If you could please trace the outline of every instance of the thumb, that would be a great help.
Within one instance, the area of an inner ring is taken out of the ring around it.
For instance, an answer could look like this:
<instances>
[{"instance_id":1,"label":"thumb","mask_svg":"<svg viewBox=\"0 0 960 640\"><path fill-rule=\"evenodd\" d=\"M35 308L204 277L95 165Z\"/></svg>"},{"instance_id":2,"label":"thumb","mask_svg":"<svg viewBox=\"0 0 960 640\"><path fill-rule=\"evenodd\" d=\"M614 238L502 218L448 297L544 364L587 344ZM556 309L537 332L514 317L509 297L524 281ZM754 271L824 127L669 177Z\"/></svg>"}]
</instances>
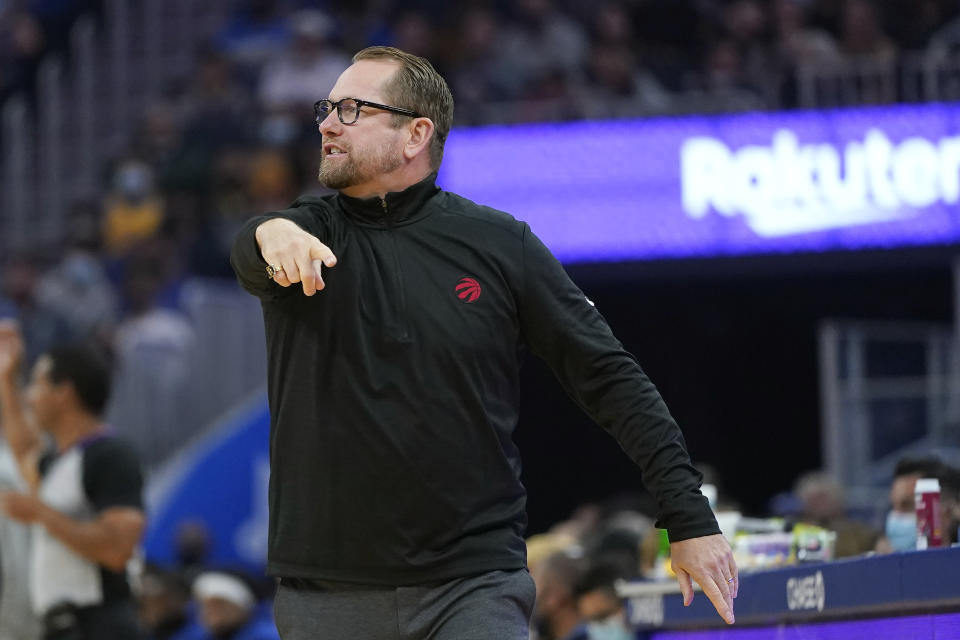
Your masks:
<instances>
[{"instance_id":1,"label":"thumb","mask_svg":"<svg viewBox=\"0 0 960 640\"><path fill-rule=\"evenodd\" d=\"M686 571L676 568L676 575L683 598L683 603L685 607L690 605L693 600L694 596L692 581L690 576Z\"/></svg>"}]
</instances>

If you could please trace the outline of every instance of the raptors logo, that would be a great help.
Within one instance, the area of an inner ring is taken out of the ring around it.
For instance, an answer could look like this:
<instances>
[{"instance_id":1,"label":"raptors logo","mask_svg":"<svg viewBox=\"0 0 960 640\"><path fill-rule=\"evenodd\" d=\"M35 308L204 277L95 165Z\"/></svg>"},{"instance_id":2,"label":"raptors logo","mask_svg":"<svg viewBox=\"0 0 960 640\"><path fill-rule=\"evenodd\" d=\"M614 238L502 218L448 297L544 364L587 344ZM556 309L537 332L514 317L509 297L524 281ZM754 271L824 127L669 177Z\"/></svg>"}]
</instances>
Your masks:
<instances>
[{"instance_id":1,"label":"raptors logo","mask_svg":"<svg viewBox=\"0 0 960 640\"><path fill-rule=\"evenodd\" d=\"M460 301L467 303L473 303L480 297L482 290L481 286L475 278L471 277L462 277L459 281L455 288L456 294Z\"/></svg>"}]
</instances>

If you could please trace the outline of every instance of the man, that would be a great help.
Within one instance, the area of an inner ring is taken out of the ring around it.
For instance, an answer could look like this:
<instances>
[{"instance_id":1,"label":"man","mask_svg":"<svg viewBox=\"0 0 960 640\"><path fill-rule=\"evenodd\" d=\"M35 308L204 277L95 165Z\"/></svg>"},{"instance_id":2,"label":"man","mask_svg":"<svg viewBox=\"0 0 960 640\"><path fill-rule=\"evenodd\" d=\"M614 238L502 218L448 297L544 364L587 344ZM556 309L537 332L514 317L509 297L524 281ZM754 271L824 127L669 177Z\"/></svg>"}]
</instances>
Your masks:
<instances>
[{"instance_id":1,"label":"man","mask_svg":"<svg viewBox=\"0 0 960 640\"><path fill-rule=\"evenodd\" d=\"M147 566L141 576L137 599L139 618L147 634L147 640L204 640L206 633L203 628L195 621L191 606L190 585L184 577L175 572L155 566Z\"/></svg>"},{"instance_id":2,"label":"man","mask_svg":"<svg viewBox=\"0 0 960 640\"><path fill-rule=\"evenodd\" d=\"M916 550L917 540L916 504L914 492L917 480L921 478L939 478L943 467L941 462L937 457L905 457L900 459L895 467L889 494L890 507L885 524L885 536L876 542L876 551L883 552Z\"/></svg>"},{"instance_id":3,"label":"man","mask_svg":"<svg viewBox=\"0 0 960 640\"><path fill-rule=\"evenodd\" d=\"M346 638L525 639L535 592L524 563L525 491L519 480L520 460L511 435L517 420L519 367L524 347L546 360L575 401L615 437L642 469L645 481L659 501L659 521L671 531L673 561L687 603L696 579L726 621L732 624L737 575L733 557L702 494L678 428L652 383L611 333L605 321L525 223L437 188L434 182L452 120L453 101L445 82L427 61L392 48L376 47L361 51L316 110L322 140L321 183L340 193L322 198L301 198L288 210L250 220L236 237L231 260L242 286L262 300L267 341L271 436L270 522L268 572L282 578L276 602L277 624L284 638Z\"/></svg>"},{"instance_id":4,"label":"man","mask_svg":"<svg viewBox=\"0 0 960 640\"><path fill-rule=\"evenodd\" d=\"M109 396L109 367L98 354L82 346L55 347L37 359L26 395L28 408L23 406L17 381L23 354L23 343L16 324L0 322L0 424L30 492L0 492L0 508L11 519L32 525L29 587L34 611L45 620L45 638L125 639L140 637L125 570L145 527L141 500L142 474L136 457L132 451L107 433L100 418ZM53 449L46 449L42 431L52 436Z\"/></svg>"},{"instance_id":5,"label":"man","mask_svg":"<svg viewBox=\"0 0 960 640\"><path fill-rule=\"evenodd\" d=\"M30 529L21 523L13 520L0 513L0 640L35 640L41 637L39 623L30 606L28 583L29 567L29 549ZM4 441L0 438L0 492L12 490L21 491L25 488L9 448Z\"/></svg>"},{"instance_id":6,"label":"man","mask_svg":"<svg viewBox=\"0 0 960 640\"><path fill-rule=\"evenodd\" d=\"M841 483L829 473L817 470L805 473L796 480L794 492L801 502L802 510L798 518L800 522L815 525L834 532L836 536L833 553L835 558L841 558L857 556L875 550L880 534L867 524L851 518L847 516L845 491Z\"/></svg>"},{"instance_id":7,"label":"man","mask_svg":"<svg viewBox=\"0 0 960 640\"><path fill-rule=\"evenodd\" d=\"M198 607L200 622L210 640L278 640L277 631L269 620L257 616L257 601L253 590L245 580L231 573L215 571L202 573L195 581L193 587L193 594Z\"/></svg>"},{"instance_id":8,"label":"man","mask_svg":"<svg viewBox=\"0 0 960 640\"><path fill-rule=\"evenodd\" d=\"M619 597L616 591L616 582L624 577L620 569L615 565L602 562L595 562L587 567L577 582L574 589L578 613L583 620L590 640L630 640L637 636L629 630L623 598Z\"/></svg>"},{"instance_id":9,"label":"man","mask_svg":"<svg viewBox=\"0 0 960 640\"><path fill-rule=\"evenodd\" d=\"M941 521L943 529L943 536L945 544L952 545L960 542L960 469L944 463L941 469L940 479L941 489Z\"/></svg>"},{"instance_id":10,"label":"man","mask_svg":"<svg viewBox=\"0 0 960 640\"><path fill-rule=\"evenodd\" d=\"M582 575L584 562L568 550L553 553L531 568L531 573L536 585L537 598L532 620L537 640L589 640L586 627L578 611L575 588Z\"/></svg>"}]
</instances>

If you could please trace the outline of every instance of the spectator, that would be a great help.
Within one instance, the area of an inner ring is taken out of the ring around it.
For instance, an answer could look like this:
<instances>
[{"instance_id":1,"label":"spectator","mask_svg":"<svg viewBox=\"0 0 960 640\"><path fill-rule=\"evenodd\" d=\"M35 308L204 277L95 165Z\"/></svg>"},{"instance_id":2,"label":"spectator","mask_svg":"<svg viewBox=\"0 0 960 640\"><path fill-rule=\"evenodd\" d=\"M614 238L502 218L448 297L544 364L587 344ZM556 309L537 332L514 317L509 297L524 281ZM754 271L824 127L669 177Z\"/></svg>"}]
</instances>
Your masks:
<instances>
[{"instance_id":1,"label":"spectator","mask_svg":"<svg viewBox=\"0 0 960 640\"><path fill-rule=\"evenodd\" d=\"M0 11L0 103L15 92L22 91L32 91L35 81L36 71L47 44L41 26L34 16L24 10L14 7Z\"/></svg>"},{"instance_id":2,"label":"spectator","mask_svg":"<svg viewBox=\"0 0 960 640\"><path fill-rule=\"evenodd\" d=\"M803 475L796 481L794 490L803 505L800 521L822 527L836 533L834 556L840 558L863 554L874 549L879 538L879 534L866 524L847 517L844 491L842 486L836 479L824 472L814 471Z\"/></svg>"},{"instance_id":3,"label":"spectator","mask_svg":"<svg viewBox=\"0 0 960 640\"><path fill-rule=\"evenodd\" d=\"M207 572L200 575L194 583L193 590L194 597L198 605L201 624L207 631L209 640L279 640L278 632L271 621L257 616L257 603L254 591L245 580L233 574L225 572Z\"/></svg>"},{"instance_id":4,"label":"spectator","mask_svg":"<svg viewBox=\"0 0 960 640\"><path fill-rule=\"evenodd\" d=\"M927 44L926 54L931 61L939 61L956 52L960 45L960 16L955 15L952 18L939 24L931 35Z\"/></svg>"},{"instance_id":5,"label":"spectator","mask_svg":"<svg viewBox=\"0 0 960 640\"><path fill-rule=\"evenodd\" d=\"M532 97L541 92L543 83L557 77L567 79L583 67L587 53L587 39L584 29L558 9L551 0L521 0L516 3L513 18L504 25L497 48L501 62L500 68L507 71L500 80L511 97Z\"/></svg>"},{"instance_id":6,"label":"spectator","mask_svg":"<svg viewBox=\"0 0 960 640\"><path fill-rule=\"evenodd\" d=\"M777 89L781 104L795 106L799 100L796 94L797 73L799 69L811 66L823 66L835 63L841 56L837 43L827 31L810 26L805 0L774 0L774 16L775 36L767 65L778 85Z\"/></svg>"},{"instance_id":7,"label":"spectator","mask_svg":"<svg viewBox=\"0 0 960 640\"><path fill-rule=\"evenodd\" d=\"M629 629L623 600L617 595L615 583L625 577L615 566L598 563L588 567L577 581L575 588L577 607L580 616L585 622L589 640L632 640L636 635Z\"/></svg>"},{"instance_id":8,"label":"spectator","mask_svg":"<svg viewBox=\"0 0 960 640\"><path fill-rule=\"evenodd\" d=\"M145 522L141 498L142 478L139 462L131 449L107 433L101 418L109 393L109 367L92 349L77 346L54 348L40 357L34 366L27 394L29 413L22 405L17 380L23 357L23 342L14 322L0 324L0 417L5 435L30 491L0 493L0 508L10 518L31 525L30 589L33 611L44 620L46 638L76 637L127 640L141 636L125 571L142 534ZM54 446L47 450L42 432L51 435Z\"/></svg>"},{"instance_id":9,"label":"spectator","mask_svg":"<svg viewBox=\"0 0 960 640\"><path fill-rule=\"evenodd\" d=\"M437 37L432 23L423 12L415 10L403 10L393 23L390 36L391 45L419 56L433 58L443 53L437 49Z\"/></svg>"},{"instance_id":10,"label":"spectator","mask_svg":"<svg viewBox=\"0 0 960 640\"><path fill-rule=\"evenodd\" d=\"M184 582L183 578L172 572L155 567L149 567L142 576L138 602L140 620L147 632L147 640L203 640L205 633L202 627L193 619L189 587Z\"/></svg>"},{"instance_id":11,"label":"spectator","mask_svg":"<svg viewBox=\"0 0 960 640\"><path fill-rule=\"evenodd\" d=\"M537 633L538 640L588 640L587 631L578 611L574 588L582 573L582 562L565 551L559 551L547 557L531 569L537 589L537 596L533 616L533 624Z\"/></svg>"},{"instance_id":12,"label":"spectator","mask_svg":"<svg viewBox=\"0 0 960 640\"><path fill-rule=\"evenodd\" d=\"M939 477L942 467L940 460L934 457L905 457L898 461L895 468L889 494L890 508L886 519L885 538L878 541L876 547L879 552L901 551L912 550L916 548L917 535L916 524L916 511L914 491L917 479Z\"/></svg>"},{"instance_id":13,"label":"spectator","mask_svg":"<svg viewBox=\"0 0 960 640\"><path fill-rule=\"evenodd\" d=\"M311 112L313 103L326 95L341 73L350 63L348 57L329 43L333 30L333 22L325 13L314 9L307 9L291 15L290 25L294 38L286 51L265 65L261 73L258 92L261 105L271 114L285 113L296 116L304 115L305 120Z\"/></svg>"},{"instance_id":14,"label":"spectator","mask_svg":"<svg viewBox=\"0 0 960 640\"><path fill-rule=\"evenodd\" d=\"M603 530L594 535L585 546L592 564L601 564L616 571L619 576L632 578L641 574L641 542L644 537L655 537L656 533L649 518L636 513L622 512L609 520Z\"/></svg>"},{"instance_id":15,"label":"spectator","mask_svg":"<svg viewBox=\"0 0 960 640\"><path fill-rule=\"evenodd\" d=\"M153 169L147 164L137 159L129 159L121 163L114 172L112 189L105 199L103 220L104 246L109 253L122 258L137 242L153 237L159 230L164 218L164 206L161 194L157 191Z\"/></svg>"},{"instance_id":16,"label":"spectator","mask_svg":"<svg viewBox=\"0 0 960 640\"><path fill-rule=\"evenodd\" d=\"M451 89L457 100L456 115L460 122L468 123L484 119L485 108L490 104L500 103L507 99L512 84L507 81L509 74L507 62L499 56L497 38L499 28L496 15L488 8L480 6L471 8L462 15L459 31L457 56L450 75Z\"/></svg>"},{"instance_id":17,"label":"spectator","mask_svg":"<svg viewBox=\"0 0 960 640\"><path fill-rule=\"evenodd\" d=\"M159 293L167 281L169 267L165 244L143 246L128 266L124 279L124 287L130 313L118 326L114 340L117 363L116 398L137 398L139 402L113 402L108 412L110 422L126 430L125 434L149 463L156 463L172 451L164 449L155 439L155 434L181 431L183 442L189 435L190 425L184 423L190 379L190 366L195 340L194 331L187 318L179 311L158 305ZM174 444L169 436L161 441Z\"/></svg>"},{"instance_id":18,"label":"spectator","mask_svg":"<svg viewBox=\"0 0 960 640\"><path fill-rule=\"evenodd\" d=\"M289 43L291 36L289 24L280 12L280 4L278 0L242 0L240 9L216 38L216 43L219 50L236 63L253 67L259 67Z\"/></svg>"},{"instance_id":19,"label":"spectator","mask_svg":"<svg viewBox=\"0 0 960 640\"><path fill-rule=\"evenodd\" d=\"M639 64L631 51L626 46L609 43L598 43L592 47L587 68L587 81L583 93L586 98L585 113L588 117L623 117L631 115L667 112L672 103L672 98L653 75Z\"/></svg>"},{"instance_id":20,"label":"spectator","mask_svg":"<svg viewBox=\"0 0 960 640\"><path fill-rule=\"evenodd\" d=\"M35 253L25 252L6 257L2 275L4 317L17 319L24 335L26 352L24 358L25 362L32 363L41 353L49 348L63 337L66 331L62 318L40 305L37 299L37 283L41 277L44 266L43 256Z\"/></svg>"},{"instance_id":21,"label":"spectator","mask_svg":"<svg viewBox=\"0 0 960 640\"><path fill-rule=\"evenodd\" d=\"M841 56L836 42L827 31L809 26L804 0L776 0L774 6L775 44L776 58L782 69L791 72L802 65L815 63L828 64L837 60Z\"/></svg>"},{"instance_id":22,"label":"spectator","mask_svg":"<svg viewBox=\"0 0 960 640\"><path fill-rule=\"evenodd\" d=\"M69 214L67 248L59 263L40 277L35 292L37 305L56 317L63 330L57 338L65 342L92 338L105 343L112 331L118 315L118 302L115 290L106 273L99 253L100 241L96 209L84 203L76 203Z\"/></svg>"},{"instance_id":23,"label":"spectator","mask_svg":"<svg viewBox=\"0 0 960 640\"><path fill-rule=\"evenodd\" d=\"M201 520L188 520L181 523L176 530L175 539L175 554L177 570L191 583L202 573L208 562L211 550L211 534L206 524Z\"/></svg>"},{"instance_id":24,"label":"spectator","mask_svg":"<svg viewBox=\"0 0 960 640\"><path fill-rule=\"evenodd\" d=\"M842 52L847 56L865 58L878 62L892 63L897 53L897 46L884 32L878 8L872 0L847 0L843 5L841 20L841 32L840 43Z\"/></svg>"},{"instance_id":25,"label":"spectator","mask_svg":"<svg viewBox=\"0 0 960 640\"><path fill-rule=\"evenodd\" d=\"M940 475L941 493L941 520L945 544L957 544L960 540L960 469L944 464L941 469Z\"/></svg>"},{"instance_id":26,"label":"spectator","mask_svg":"<svg viewBox=\"0 0 960 640\"><path fill-rule=\"evenodd\" d=\"M205 50L200 53L196 71L179 103L180 116L184 123L183 141L187 148L181 152L194 161L194 165L200 173L197 178L202 185L208 185L209 174L203 170L214 162L216 154L225 149L241 147L251 141L255 128L255 119L258 109L249 89L244 83L239 70L227 57L213 50Z\"/></svg>"},{"instance_id":27,"label":"spectator","mask_svg":"<svg viewBox=\"0 0 960 640\"><path fill-rule=\"evenodd\" d=\"M700 87L705 93L696 97L696 109L710 111L760 109L762 102L753 87L741 52L734 41L728 38L721 38L713 43L707 50Z\"/></svg>"}]
</instances>

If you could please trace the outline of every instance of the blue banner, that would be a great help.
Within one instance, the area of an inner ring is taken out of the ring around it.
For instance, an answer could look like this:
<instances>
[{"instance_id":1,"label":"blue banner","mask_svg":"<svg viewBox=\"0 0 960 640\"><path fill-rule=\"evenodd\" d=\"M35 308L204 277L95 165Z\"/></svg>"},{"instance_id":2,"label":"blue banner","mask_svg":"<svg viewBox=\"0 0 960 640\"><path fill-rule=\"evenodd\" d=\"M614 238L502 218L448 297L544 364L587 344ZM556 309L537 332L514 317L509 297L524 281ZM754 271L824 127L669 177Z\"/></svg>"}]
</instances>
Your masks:
<instances>
[{"instance_id":1,"label":"blue banner","mask_svg":"<svg viewBox=\"0 0 960 640\"><path fill-rule=\"evenodd\" d=\"M259 394L230 417L218 424L189 446L151 479L147 494L149 521L144 547L148 560L168 565L175 561L175 541L178 528L185 522L202 523L211 535L211 564L221 566L238 566L261 573L266 562L268 520L269 440L269 414L265 394Z\"/></svg>"},{"instance_id":2,"label":"blue banner","mask_svg":"<svg viewBox=\"0 0 960 640\"><path fill-rule=\"evenodd\" d=\"M525 220L563 262L593 262L917 246L958 242L960 232L960 105L924 105L825 111L772 113L456 129L449 136L439 183L447 189Z\"/></svg>"}]
</instances>

